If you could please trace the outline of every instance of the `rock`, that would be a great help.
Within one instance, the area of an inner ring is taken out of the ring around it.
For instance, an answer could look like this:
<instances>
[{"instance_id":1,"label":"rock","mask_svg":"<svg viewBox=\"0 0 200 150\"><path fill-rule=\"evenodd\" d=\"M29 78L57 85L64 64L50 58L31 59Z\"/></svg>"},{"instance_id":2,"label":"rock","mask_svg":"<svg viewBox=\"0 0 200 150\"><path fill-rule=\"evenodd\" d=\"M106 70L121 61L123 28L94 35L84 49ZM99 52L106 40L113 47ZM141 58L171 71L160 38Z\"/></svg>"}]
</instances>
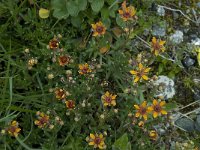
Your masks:
<instances>
[{"instance_id":1,"label":"rock","mask_svg":"<svg viewBox=\"0 0 200 150\"><path fill-rule=\"evenodd\" d=\"M152 34L155 36L161 36L162 37L166 35L166 26L162 27L157 25L154 25L152 30Z\"/></svg>"},{"instance_id":2,"label":"rock","mask_svg":"<svg viewBox=\"0 0 200 150\"><path fill-rule=\"evenodd\" d=\"M195 130L194 126L195 128L194 121L193 120L185 117L184 117L182 118L181 118L175 121L175 124L179 127L183 129L188 132L191 132Z\"/></svg>"},{"instance_id":3,"label":"rock","mask_svg":"<svg viewBox=\"0 0 200 150\"><path fill-rule=\"evenodd\" d=\"M158 76L158 78L155 82L154 80L153 86L154 85L156 89L156 92L155 97L162 97L166 100L173 97L175 95L174 82L174 81L166 76Z\"/></svg>"},{"instance_id":4,"label":"rock","mask_svg":"<svg viewBox=\"0 0 200 150\"><path fill-rule=\"evenodd\" d=\"M165 16L165 10L162 6L158 6L157 9L157 14L160 16Z\"/></svg>"},{"instance_id":5,"label":"rock","mask_svg":"<svg viewBox=\"0 0 200 150\"><path fill-rule=\"evenodd\" d=\"M199 2L195 5L198 5L196 6L200 8L200 2Z\"/></svg>"},{"instance_id":6,"label":"rock","mask_svg":"<svg viewBox=\"0 0 200 150\"><path fill-rule=\"evenodd\" d=\"M200 46L200 38L194 38L196 39L192 40L191 44L195 45L196 46Z\"/></svg>"},{"instance_id":7,"label":"rock","mask_svg":"<svg viewBox=\"0 0 200 150\"><path fill-rule=\"evenodd\" d=\"M178 31L174 31L176 32L169 37L169 38L172 43L176 44L180 44L183 40L183 32L179 30L176 30Z\"/></svg>"},{"instance_id":8,"label":"rock","mask_svg":"<svg viewBox=\"0 0 200 150\"><path fill-rule=\"evenodd\" d=\"M200 114L198 114L196 119L196 123L200 126Z\"/></svg>"},{"instance_id":9,"label":"rock","mask_svg":"<svg viewBox=\"0 0 200 150\"><path fill-rule=\"evenodd\" d=\"M189 67L194 65L195 61L195 60L189 57L186 57L183 61L184 66Z\"/></svg>"},{"instance_id":10,"label":"rock","mask_svg":"<svg viewBox=\"0 0 200 150\"><path fill-rule=\"evenodd\" d=\"M173 17L175 20L179 18L179 14L173 11Z\"/></svg>"},{"instance_id":11,"label":"rock","mask_svg":"<svg viewBox=\"0 0 200 150\"><path fill-rule=\"evenodd\" d=\"M198 101L199 99L200 101L200 91L198 89L194 89L194 95L193 96L194 100Z\"/></svg>"},{"instance_id":12,"label":"rock","mask_svg":"<svg viewBox=\"0 0 200 150\"><path fill-rule=\"evenodd\" d=\"M195 123L195 129L200 132L200 114L198 115L197 116Z\"/></svg>"}]
</instances>

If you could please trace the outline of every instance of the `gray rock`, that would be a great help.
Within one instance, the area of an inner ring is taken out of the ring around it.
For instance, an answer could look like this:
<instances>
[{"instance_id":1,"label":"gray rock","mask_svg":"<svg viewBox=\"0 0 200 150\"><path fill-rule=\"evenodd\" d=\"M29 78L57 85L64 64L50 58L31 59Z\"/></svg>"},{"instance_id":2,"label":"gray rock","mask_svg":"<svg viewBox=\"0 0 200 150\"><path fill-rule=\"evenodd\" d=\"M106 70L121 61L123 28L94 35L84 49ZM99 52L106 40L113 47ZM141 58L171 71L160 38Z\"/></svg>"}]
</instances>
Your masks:
<instances>
[{"instance_id":1,"label":"gray rock","mask_svg":"<svg viewBox=\"0 0 200 150\"><path fill-rule=\"evenodd\" d=\"M187 57L183 60L183 64L187 67L193 66L195 62L195 60L189 57Z\"/></svg>"},{"instance_id":2,"label":"gray rock","mask_svg":"<svg viewBox=\"0 0 200 150\"><path fill-rule=\"evenodd\" d=\"M200 2L198 2L197 4L197 8L198 6L200 9Z\"/></svg>"},{"instance_id":3,"label":"gray rock","mask_svg":"<svg viewBox=\"0 0 200 150\"><path fill-rule=\"evenodd\" d=\"M183 40L183 32L179 30L176 30L178 31L174 31L176 32L169 37L169 38L172 43L176 44L180 44Z\"/></svg>"},{"instance_id":4,"label":"gray rock","mask_svg":"<svg viewBox=\"0 0 200 150\"><path fill-rule=\"evenodd\" d=\"M198 89L194 89L194 95L193 96L194 100L198 101L199 99L200 101L200 91Z\"/></svg>"},{"instance_id":5,"label":"gray rock","mask_svg":"<svg viewBox=\"0 0 200 150\"><path fill-rule=\"evenodd\" d=\"M200 127L200 113L198 116L197 114L196 122Z\"/></svg>"},{"instance_id":6,"label":"gray rock","mask_svg":"<svg viewBox=\"0 0 200 150\"><path fill-rule=\"evenodd\" d=\"M162 6L158 6L157 9L157 14L160 16L165 16L165 10Z\"/></svg>"},{"instance_id":7,"label":"gray rock","mask_svg":"<svg viewBox=\"0 0 200 150\"><path fill-rule=\"evenodd\" d=\"M166 27L163 27L156 25L153 26L152 34L155 36L161 36L162 37L166 35Z\"/></svg>"},{"instance_id":8,"label":"gray rock","mask_svg":"<svg viewBox=\"0 0 200 150\"><path fill-rule=\"evenodd\" d=\"M175 20L179 18L179 14L173 11L173 16Z\"/></svg>"},{"instance_id":9,"label":"gray rock","mask_svg":"<svg viewBox=\"0 0 200 150\"><path fill-rule=\"evenodd\" d=\"M194 38L196 39L192 40L192 44L196 46L200 46L200 38Z\"/></svg>"},{"instance_id":10,"label":"gray rock","mask_svg":"<svg viewBox=\"0 0 200 150\"><path fill-rule=\"evenodd\" d=\"M175 121L175 124L179 127L183 129L188 132L191 132L195 130L194 126L195 128L194 121L193 120L185 117L184 117L182 118L181 118Z\"/></svg>"},{"instance_id":11,"label":"gray rock","mask_svg":"<svg viewBox=\"0 0 200 150\"><path fill-rule=\"evenodd\" d=\"M198 114L195 122L195 129L200 132L200 114Z\"/></svg>"},{"instance_id":12,"label":"gray rock","mask_svg":"<svg viewBox=\"0 0 200 150\"><path fill-rule=\"evenodd\" d=\"M200 131L200 126L196 121L195 124L195 131L196 129L199 133Z\"/></svg>"}]
</instances>

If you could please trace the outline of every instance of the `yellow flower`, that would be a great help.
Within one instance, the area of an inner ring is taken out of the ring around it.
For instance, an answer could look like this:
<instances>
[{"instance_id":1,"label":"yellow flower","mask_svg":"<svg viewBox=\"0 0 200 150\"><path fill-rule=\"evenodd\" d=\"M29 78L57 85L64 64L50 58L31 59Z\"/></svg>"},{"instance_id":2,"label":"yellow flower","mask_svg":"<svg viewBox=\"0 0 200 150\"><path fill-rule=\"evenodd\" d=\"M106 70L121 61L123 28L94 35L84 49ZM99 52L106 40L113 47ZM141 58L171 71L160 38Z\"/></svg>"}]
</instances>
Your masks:
<instances>
[{"instance_id":1,"label":"yellow flower","mask_svg":"<svg viewBox=\"0 0 200 150\"><path fill-rule=\"evenodd\" d=\"M136 12L135 8L132 6L126 7L126 2L125 0L122 4L122 10L118 10L119 13L121 17L124 21L133 20L134 16L135 16Z\"/></svg>"},{"instance_id":2,"label":"yellow flower","mask_svg":"<svg viewBox=\"0 0 200 150\"><path fill-rule=\"evenodd\" d=\"M143 127L144 125L144 121L140 121L138 124L139 127Z\"/></svg>"},{"instance_id":3,"label":"yellow flower","mask_svg":"<svg viewBox=\"0 0 200 150\"><path fill-rule=\"evenodd\" d=\"M148 76L147 75L150 70L150 68L145 68L140 62L138 68L135 72L135 70L131 70L130 73L135 76L134 82L136 83L137 82L141 79L148 80Z\"/></svg>"},{"instance_id":4,"label":"yellow flower","mask_svg":"<svg viewBox=\"0 0 200 150\"><path fill-rule=\"evenodd\" d=\"M17 126L19 126L18 122L14 120L15 121L12 121L7 129L7 132L12 136L17 137L19 133L21 130L22 129Z\"/></svg>"},{"instance_id":5,"label":"yellow flower","mask_svg":"<svg viewBox=\"0 0 200 150\"><path fill-rule=\"evenodd\" d=\"M156 131L155 130L151 130L149 133L150 140L151 139L155 141L158 137L158 135Z\"/></svg>"},{"instance_id":6,"label":"yellow flower","mask_svg":"<svg viewBox=\"0 0 200 150\"><path fill-rule=\"evenodd\" d=\"M91 71L91 70L88 64L86 63L84 64L79 64L79 74L83 75L84 74L90 73Z\"/></svg>"},{"instance_id":7,"label":"yellow flower","mask_svg":"<svg viewBox=\"0 0 200 150\"><path fill-rule=\"evenodd\" d=\"M165 41L159 40L157 40L154 36L152 39L151 50L157 57L160 52L164 52L165 51L165 47L163 46L165 43Z\"/></svg>"},{"instance_id":8,"label":"yellow flower","mask_svg":"<svg viewBox=\"0 0 200 150\"><path fill-rule=\"evenodd\" d=\"M36 125L40 128L44 128L45 126L49 124L49 116L43 113L43 112L39 112L37 113L38 117L38 118L39 119L34 121L35 125Z\"/></svg>"},{"instance_id":9,"label":"yellow flower","mask_svg":"<svg viewBox=\"0 0 200 150\"><path fill-rule=\"evenodd\" d=\"M60 65L60 66L64 66L68 64L69 64L70 60L70 57L66 55L62 55L64 56L59 56L58 60Z\"/></svg>"},{"instance_id":10,"label":"yellow flower","mask_svg":"<svg viewBox=\"0 0 200 150\"><path fill-rule=\"evenodd\" d=\"M55 90L55 94L57 99L60 100L65 98L66 97L66 93L65 90L61 89L59 89L59 88Z\"/></svg>"},{"instance_id":11,"label":"yellow flower","mask_svg":"<svg viewBox=\"0 0 200 150\"><path fill-rule=\"evenodd\" d=\"M118 95L113 95L111 94L107 91L102 97L102 99L104 106L115 106L116 104L116 100L115 100L117 96Z\"/></svg>"},{"instance_id":12,"label":"yellow flower","mask_svg":"<svg viewBox=\"0 0 200 150\"><path fill-rule=\"evenodd\" d=\"M66 103L66 107L70 110L74 109L75 107L75 102L72 100L68 100L64 103Z\"/></svg>"},{"instance_id":13,"label":"yellow flower","mask_svg":"<svg viewBox=\"0 0 200 150\"><path fill-rule=\"evenodd\" d=\"M161 108L165 105L165 101L158 102L155 98L153 101L153 105L149 107L149 110L153 111L153 116L154 118L159 117L157 116L161 114L166 115L167 113L168 112L162 109L164 108Z\"/></svg>"},{"instance_id":14,"label":"yellow flower","mask_svg":"<svg viewBox=\"0 0 200 150\"><path fill-rule=\"evenodd\" d=\"M54 50L58 48L59 47L59 43L58 39L54 38L55 39L50 40L49 44L49 48Z\"/></svg>"},{"instance_id":15,"label":"yellow flower","mask_svg":"<svg viewBox=\"0 0 200 150\"><path fill-rule=\"evenodd\" d=\"M105 137L104 139L103 134L93 134L91 133L89 137L89 141L88 139L89 145L94 146L94 148L105 149L106 147L105 142L104 144Z\"/></svg>"},{"instance_id":16,"label":"yellow flower","mask_svg":"<svg viewBox=\"0 0 200 150\"><path fill-rule=\"evenodd\" d=\"M106 28L100 20L99 22L98 22L95 24L91 24L93 32L93 36L97 36L104 35L106 31Z\"/></svg>"},{"instance_id":17,"label":"yellow flower","mask_svg":"<svg viewBox=\"0 0 200 150\"><path fill-rule=\"evenodd\" d=\"M134 105L134 106L137 110L136 114L135 115L136 118L141 117L143 117L145 121L146 119L147 121L147 115L150 111L147 106L147 102L146 101L142 101L144 102L139 106L140 105Z\"/></svg>"}]
</instances>

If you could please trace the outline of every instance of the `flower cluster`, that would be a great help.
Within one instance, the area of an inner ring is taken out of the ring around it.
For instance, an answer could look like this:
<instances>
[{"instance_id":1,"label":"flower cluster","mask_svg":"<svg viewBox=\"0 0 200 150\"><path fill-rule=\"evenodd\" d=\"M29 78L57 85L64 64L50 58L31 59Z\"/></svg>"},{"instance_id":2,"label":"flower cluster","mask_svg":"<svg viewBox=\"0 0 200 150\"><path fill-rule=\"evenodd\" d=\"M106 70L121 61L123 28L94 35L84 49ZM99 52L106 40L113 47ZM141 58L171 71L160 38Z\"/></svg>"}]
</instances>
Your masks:
<instances>
[{"instance_id":1,"label":"flower cluster","mask_svg":"<svg viewBox=\"0 0 200 150\"><path fill-rule=\"evenodd\" d=\"M153 103L151 106L147 106L147 101L143 101L141 105L134 105L134 106L137 111L135 115L136 118L141 117L143 117L144 120L147 120L148 117L147 117L149 113L153 113L153 117L156 118L160 115L166 115L167 113L163 108L165 104L165 101L160 101L160 102L155 99L154 98Z\"/></svg>"},{"instance_id":2,"label":"flower cluster","mask_svg":"<svg viewBox=\"0 0 200 150\"><path fill-rule=\"evenodd\" d=\"M21 128L19 128L19 123L16 121L14 120L10 122L9 125L5 130L5 132L6 130L8 134L12 136L17 137L19 133L21 130Z\"/></svg>"}]
</instances>

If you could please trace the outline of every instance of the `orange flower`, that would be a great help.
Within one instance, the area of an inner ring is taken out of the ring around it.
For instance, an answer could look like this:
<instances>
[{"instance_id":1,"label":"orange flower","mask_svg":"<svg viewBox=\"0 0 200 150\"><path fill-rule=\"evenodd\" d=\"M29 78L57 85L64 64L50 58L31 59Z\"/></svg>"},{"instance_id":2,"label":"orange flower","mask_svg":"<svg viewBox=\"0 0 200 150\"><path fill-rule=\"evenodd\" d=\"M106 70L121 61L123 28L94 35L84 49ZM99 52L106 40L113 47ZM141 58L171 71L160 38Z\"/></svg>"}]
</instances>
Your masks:
<instances>
[{"instance_id":1,"label":"orange flower","mask_svg":"<svg viewBox=\"0 0 200 150\"><path fill-rule=\"evenodd\" d=\"M104 106L115 106L116 104L116 100L115 100L117 96L118 95L113 95L111 94L107 91L102 97L102 99Z\"/></svg>"},{"instance_id":2,"label":"orange flower","mask_svg":"<svg viewBox=\"0 0 200 150\"><path fill-rule=\"evenodd\" d=\"M85 138L89 140L86 140L90 143L88 144L95 147L93 148L105 149L106 147L105 142L104 144L105 137L104 139L103 134L92 134L91 132L89 139L87 138L89 137Z\"/></svg>"},{"instance_id":3,"label":"orange flower","mask_svg":"<svg viewBox=\"0 0 200 150\"><path fill-rule=\"evenodd\" d=\"M50 40L49 44L49 48L54 50L58 48L59 46L59 41L55 38L51 40Z\"/></svg>"},{"instance_id":4,"label":"orange flower","mask_svg":"<svg viewBox=\"0 0 200 150\"><path fill-rule=\"evenodd\" d=\"M122 10L118 10L119 13L121 17L124 21L133 20L134 16L135 16L136 12L135 8L132 6L126 7L126 2L125 0L122 4Z\"/></svg>"},{"instance_id":5,"label":"orange flower","mask_svg":"<svg viewBox=\"0 0 200 150\"><path fill-rule=\"evenodd\" d=\"M150 140L151 139L155 141L158 137L158 135L156 131L155 130L151 130L149 133Z\"/></svg>"},{"instance_id":6,"label":"orange flower","mask_svg":"<svg viewBox=\"0 0 200 150\"><path fill-rule=\"evenodd\" d=\"M56 89L55 92L56 98L60 100L65 98L66 97L66 93L65 90L61 89Z\"/></svg>"},{"instance_id":7,"label":"orange flower","mask_svg":"<svg viewBox=\"0 0 200 150\"><path fill-rule=\"evenodd\" d=\"M90 73L91 71L91 70L88 64L86 63L84 64L79 64L79 74L83 75L84 74Z\"/></svg>"},{"instance_id":8,"label":"orange flower","mask_svg":"<svg viewBox=\"0 0 200 150\"><path fill-rule=\"evenodd\" d=\"M66 55L62 55L64 56L59 56L58 60L60 65L60 66L64 66L68 64L69 64L70 60L70 57Z\"/></svg>"},{"instance_id":9,"label":"orange flower","mask_svg":"<svg viewBox=\"0 0 200 150\"><path fill-rule=\"evenodd\" d=\"M130 73L135 76L134 82L136 83L137 82L141 79L148 80L148 76L147 75L150 70L150 68L146 68L140 63L139 62L138 70L134 71L136 70L131 70Z\"/></svg>"},{"instance_id":10,"label":"orange flower","mask_svg":"<svg viewBox=\"0 0 200 150\"><path fill-rule=\"evenodd\" d=\"M75 107L75 102L72 100L68 100L64 103L66 103L66 107L70 110L74 109Z\"/></svg>"},{"instance_id":11,"label":"orange flower","mask_svg":"<svg viewBox=\"0 0 200 150\"><path fill-rule=\"evenodd\" d=\"M165 115L167 114L167 111L163 110L163 108L161 108L165 105L165 101L158 102L155 98L153 101L153 105L149 107L149 110L153 111L153 116L154 118L159 117L157 116L162 114Z\"/></svg>"},{"instance_id":12,"label":"orange flower","mask_svg":"<svg viewBox=\"0 0 200 150\"><path fill-rule=\"evenodd\" d=\"M37 112L38 120L36 120L34 121L35 125L36 125L40 128L44 128L45 126L49 124L49 116L45 114L42 112Z\"/></svg>"},{"instance_id":13,"label":"orange flower","mask_svg":"<svg viewBox=\"0 0 200 150\"><path fill-rule=\"evenodd\" d=\"M97 36L104 35L106 31L106 28L100 20L99 22L98 22L95 24L91 24L93 32L93 36Z\"/></svg>"},{"instance_id":14,"label":"orange flower","mask_svg":"<svg viewBox=\"0 0 200 150\"><path fill-rule=\"evenodd\" d=\"M165 41L159 40L158 40L154 37L152 38L151 51L157 56L160 52L164 52L165 51L165 47L163 46L165 43Z\"/></svg>"},{"instance_id":15,"label":"orange flower","mask_svg":"<svg viewBox=\"0 0 200 150\"><path fill-rule=\"evenodd\" d=\"M134 106L137 110L136 114L135 115L136 118L140 117L140 116L144 118L144 120L147 120L147 115L150 111L147 106L147 102L146 101L142 101L144 102L139 106L140 105L134 105Z\"/></svg>"},{"instance_id":16,"label":"orange flower","mask_svg":"<svg viewBox=\"0 0 200 150\"><path fill-rule=\"evenodd\" d=\"M13 121L9 124L11 125L7 128L7 132L12 136L17 137L19 133L21 130L18 126L19 126L18 122L17 121Z\"/></svg>"}]
</instances>

